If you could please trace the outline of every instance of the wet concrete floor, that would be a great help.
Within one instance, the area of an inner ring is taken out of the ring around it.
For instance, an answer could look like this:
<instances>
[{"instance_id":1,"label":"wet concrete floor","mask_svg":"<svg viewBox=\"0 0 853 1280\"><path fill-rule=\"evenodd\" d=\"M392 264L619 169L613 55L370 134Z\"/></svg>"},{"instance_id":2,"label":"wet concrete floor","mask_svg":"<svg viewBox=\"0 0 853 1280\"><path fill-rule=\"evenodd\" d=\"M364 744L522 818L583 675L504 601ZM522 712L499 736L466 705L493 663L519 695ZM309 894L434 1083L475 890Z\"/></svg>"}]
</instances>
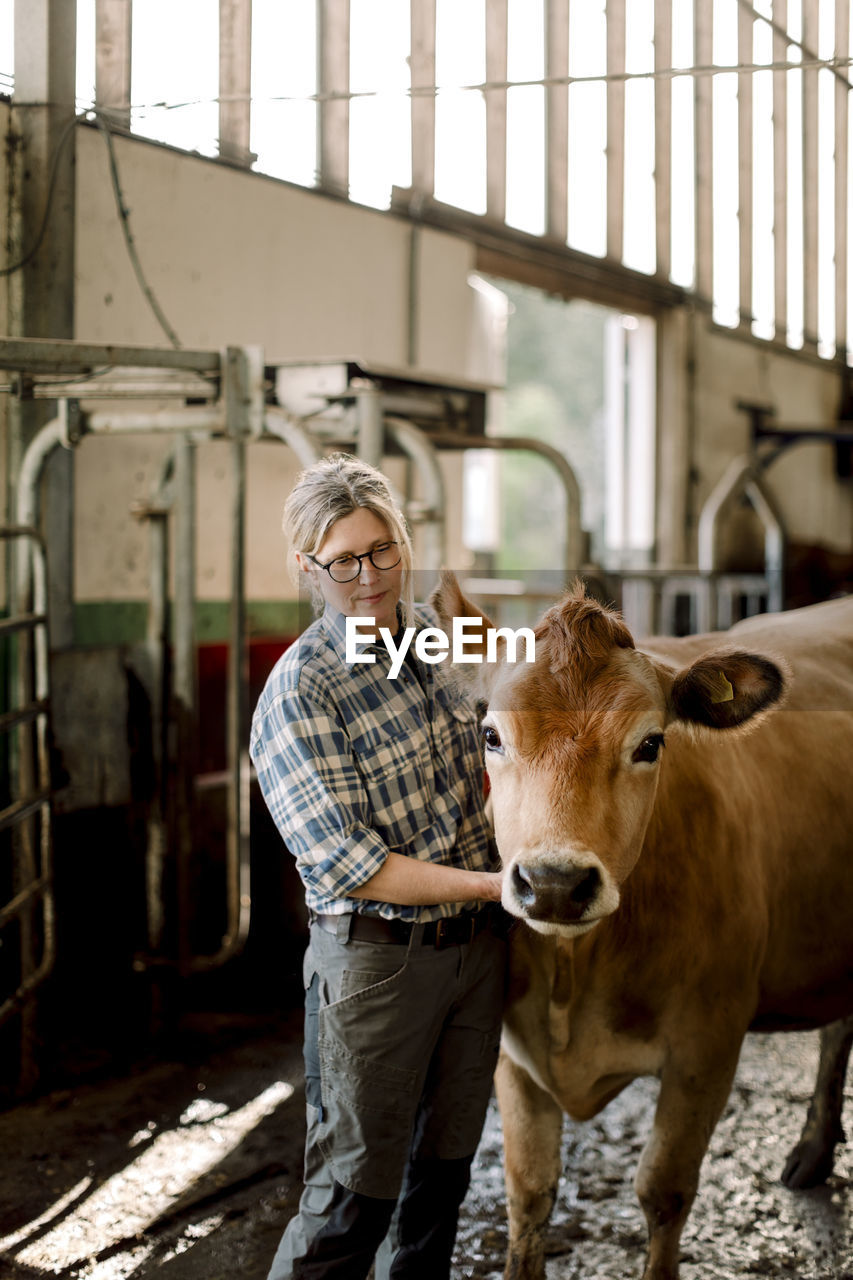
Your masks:
<instances>
[{"instance_id":1,"label":"wet concrete floor","mask_svg":"<svg viewBox=\"0 0 853 1280\"><path fill-rule=\"evenodd\" d=\"M0 1115L0 1273L2 1280L60 1276L65 1280L123 1280L156 1275L171 1280L261 1280L299 1195L303 1122L299 1021L297 1014L283 1026L235 1038L209 1037L201 1025L175 1061L155 1061L126 1077L63 1089ZM817 1035L751 1036L745 1044L735 1085L706 1157L700 1191L683 1238L682 1280L752 1280L755 1276L805 1280L853 1280L853 1148L838 1146L835 1173L827 1187L792 1193L778 1182L785 1156L799 1135L817 1062ZM564 1176L550 1234L548 1280L624 1280L642 1273L645 1227L631 1184L649 1125L657 1087L650 1081L637 1081L592 1122L564 1127ZM497 1280L501 1273L506 1239L499 1118L492 1106L460 1227L454 1280ZM848 1128L853 1129L853 1087L846 1090Z\"/></svg>"}]
</instances>

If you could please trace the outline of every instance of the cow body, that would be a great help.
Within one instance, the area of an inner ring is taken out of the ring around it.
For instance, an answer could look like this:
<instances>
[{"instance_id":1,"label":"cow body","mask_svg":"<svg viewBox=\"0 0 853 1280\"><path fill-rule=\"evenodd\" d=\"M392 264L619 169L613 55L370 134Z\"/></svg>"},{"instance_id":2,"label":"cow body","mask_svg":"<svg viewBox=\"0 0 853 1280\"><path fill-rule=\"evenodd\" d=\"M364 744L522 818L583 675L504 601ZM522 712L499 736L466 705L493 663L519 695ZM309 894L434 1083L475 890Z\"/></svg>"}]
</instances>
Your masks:
<instances>
[{"instance_id":1,"label":"cow body","mask_svg":"<svg viewBox=\"0 0 853 1280\"><path fill-rule=\"evenodd\" d=\"M637 1076L653 1075L661 1082L654 1123L635 1182L650 1229L646 1280L677 1278L679 1239L696 1190L702 1159L730 1089L745 1032L832 1025L826 1035L818 1090L801 1140L784 1173L789 1185L807 1185L827 1175L839 1129L843 1077L853 1029L853 798L848 762L853 756L853 599L743 623L727 635L655 641L638 650L618 617L576 594L547 614L537 631L537 662L480 670L487 766L491 780L496 834L505 869L504 906L521 921L512 934L509 996L497 1086L504 1130L510 1238L507 1278L537 1280L544 1276L542 1233L557 1189L562 1113L580 1121L593 1116ZM434 601L445 617L477 613L448 579Z\"/></svg>"}]
</instances>

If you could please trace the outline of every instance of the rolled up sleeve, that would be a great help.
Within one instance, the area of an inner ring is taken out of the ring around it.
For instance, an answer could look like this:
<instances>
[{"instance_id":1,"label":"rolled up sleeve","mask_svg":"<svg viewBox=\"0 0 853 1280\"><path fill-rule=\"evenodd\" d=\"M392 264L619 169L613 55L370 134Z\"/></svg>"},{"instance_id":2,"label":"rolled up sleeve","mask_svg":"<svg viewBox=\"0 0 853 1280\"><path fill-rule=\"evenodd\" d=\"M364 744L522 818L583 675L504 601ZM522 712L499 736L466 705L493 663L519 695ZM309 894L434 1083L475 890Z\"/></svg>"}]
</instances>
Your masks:
<instances>
[{"instance_id":1,"label":"rolled up sleeve","mask_svg":"<svg viewBox=\"0 0 853 1280\"><path fill-rule=\"evenodd\" d=\"M370 806L361 776L355 765L349 736L332 709L298 691L285 691L271 701L252 726L251 751L263 797L278 828L295 860L309 899L345 898L372 878L384 863L390 850L370 824Z\"/></svg>"}]
</instances>

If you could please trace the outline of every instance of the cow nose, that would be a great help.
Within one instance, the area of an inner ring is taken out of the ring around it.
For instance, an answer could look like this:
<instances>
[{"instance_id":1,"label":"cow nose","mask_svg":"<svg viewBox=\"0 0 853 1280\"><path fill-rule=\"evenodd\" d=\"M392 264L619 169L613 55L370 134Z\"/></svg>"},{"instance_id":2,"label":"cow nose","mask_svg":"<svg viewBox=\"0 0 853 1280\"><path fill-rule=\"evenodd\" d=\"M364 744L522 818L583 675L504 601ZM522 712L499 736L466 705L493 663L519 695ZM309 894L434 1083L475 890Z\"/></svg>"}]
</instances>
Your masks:
<instances>
[{"instance_id":1,"label":"cow nose","mask_svg":"<svg viewBox=\"0 0 853 1280\"><path fill-rule=\"evenodd\" d=\"M512 887L527 916L534 919L553 921L577 921L600 890L602 877L595 866L559 868L516 863L511 874Z\"/></svg>"}]
</instances>

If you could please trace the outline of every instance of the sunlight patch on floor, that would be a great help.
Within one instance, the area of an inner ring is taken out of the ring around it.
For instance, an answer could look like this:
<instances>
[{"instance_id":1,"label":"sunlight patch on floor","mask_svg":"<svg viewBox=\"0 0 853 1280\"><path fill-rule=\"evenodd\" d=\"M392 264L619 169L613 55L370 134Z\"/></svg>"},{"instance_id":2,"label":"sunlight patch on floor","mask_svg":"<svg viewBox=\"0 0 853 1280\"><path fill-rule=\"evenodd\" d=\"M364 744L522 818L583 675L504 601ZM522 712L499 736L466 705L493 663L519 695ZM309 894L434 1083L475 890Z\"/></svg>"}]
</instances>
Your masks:
<instances>
[{"instance_id":1,"label":"sunlight patch on floor","mask_svg":"<svg viewBox=\"0 0 853 1280\"><path fill-rule=\"evenodd\" d=\"M93 1179L82 1180L37 1220L0 1241L0 1252L12 1253L21 1264L54 1275L76 1264L91 1264L76 1274L82 1280L119 1280L128 1274L128 1262L137 1268L155 1246L139 1238L164 1213L171 1210L192 1185L226 1159L252 1129L294 1094L293 1085L277 1081L240 1109L229 1113L226 1105L202 1098L189 1105L180 1118L178 1127L149 1138L144 1129L131 1140L130 1147L143 1147L131 1162L85 1195ZM220 1219L212 1217L184 1232L182 1252L214 1229ZM56 1225L35 1241L32 1236L57 1218ZM117 1245L117 1251L108 1259L102 1255Z\"/></svg>"}]
</instances>

